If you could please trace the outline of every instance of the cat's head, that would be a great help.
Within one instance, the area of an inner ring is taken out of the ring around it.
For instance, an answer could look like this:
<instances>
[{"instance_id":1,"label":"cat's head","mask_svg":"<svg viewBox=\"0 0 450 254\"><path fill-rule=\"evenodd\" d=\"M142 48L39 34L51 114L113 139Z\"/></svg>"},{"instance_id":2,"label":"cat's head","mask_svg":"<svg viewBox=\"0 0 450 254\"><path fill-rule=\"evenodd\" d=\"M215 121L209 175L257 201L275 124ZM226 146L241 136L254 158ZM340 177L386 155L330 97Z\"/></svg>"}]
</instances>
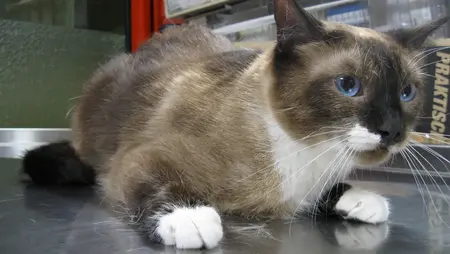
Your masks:
<instances>
[{"instance_id":1,"label":"cat's head","mask_svg":"<svg viewBox=\"0 0 450 254\"><path fill-rule=\"evenodd\" d=\"M429 35L446 22L448 18L439 19L424 26L409 30L400 30L390 33L379 33L373 30L346 25L319 21L297 5L294 0L276 0L275 5L275 18L277 26L277 44L273 53L271 66L272 72L272 81L269 94L272 108L278 121L286 132L295 139L312 145L327 140L334 140L333 144L339 143L339 147L345 147L354 152L357 165L372 165L384 162L392 155L405 148L416 121L422 110L424 84L420 50Z\"/></svg>"}]
</instances>

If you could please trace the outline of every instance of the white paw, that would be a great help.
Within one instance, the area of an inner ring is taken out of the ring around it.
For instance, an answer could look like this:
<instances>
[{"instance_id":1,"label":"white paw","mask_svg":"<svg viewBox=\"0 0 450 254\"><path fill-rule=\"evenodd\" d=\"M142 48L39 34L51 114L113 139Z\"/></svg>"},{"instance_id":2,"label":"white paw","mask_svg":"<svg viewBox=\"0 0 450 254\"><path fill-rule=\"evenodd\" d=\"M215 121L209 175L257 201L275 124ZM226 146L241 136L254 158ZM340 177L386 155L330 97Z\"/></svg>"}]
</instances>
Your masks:
<instances>
[{"instance_id":1,"label":"white paw","mask_svg":"<svg viewBox=\"0 0 450 254\"><path fill-rule=\"evenodd\" d=\"M378 194L369 191L353 188L344 193L336 205L336 210L344 215L344 218L357 220L363 222L374 224L385 222L387 221L390 213L388 200L384 197Z\"/></svg>"},{"instance_id":2,"label":"white paw","mask_svg":"<svg viewBox=\"0 0 450 254\"><path fill-rule=\"evenodd\" d=\"M156 230L162 239L165 245L174 245L180 249L198 249L204 247L210 249L216 247L219 243L223 236L223 232L221 218L215 209L211 207L203 206L194 208L182 207L176 208L172 213L165 215L160 218L158 226Z\"/></svg>"},{"instance_id":3,"label":"white paw","mask_svg":"<svg viewBox=\"0 0 450 254\"><path fill-rule=\"evenodd\" d=\"M348 222L344 222L342 227L337 228L335 231L335 236L337 241L340 246L346 249L353 250L373 250L380 246L388 236L389 231L389 227L387 223L382 224L378 225L364 224L349 224Z\"/></svg>"}]
</instances>

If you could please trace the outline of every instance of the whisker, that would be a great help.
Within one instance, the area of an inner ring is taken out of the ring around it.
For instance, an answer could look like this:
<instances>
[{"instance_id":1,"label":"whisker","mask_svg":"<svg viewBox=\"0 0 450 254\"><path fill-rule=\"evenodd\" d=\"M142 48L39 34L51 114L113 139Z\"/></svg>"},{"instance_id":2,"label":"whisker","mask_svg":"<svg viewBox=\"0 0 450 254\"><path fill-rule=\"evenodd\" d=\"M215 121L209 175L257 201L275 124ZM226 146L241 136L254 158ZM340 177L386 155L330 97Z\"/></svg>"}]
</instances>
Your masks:
<instances>
[{"instance_id":1,"label":"whisker","mask_svg":"<svg viewBox=\"0 0 450 254\"><path fill-rule=\"evenodd\" d=\"M417 73L422 76L426 76L434 79L436 78L435 75L433 75L426 73Z\"/></svg>"},{"instance_id":2,"label":"whisker","mask_svg":"<svg viewBox=\"0 0 450 254\"><path fill-rule=\"evenodd\" d=\"M426 151L440 161L447 170L447 171L449 170L446 164L445 162L444 164L444 160L448 163L450 164L450 161L448 160L440 154L429 147L419 142L412 140L410 140L410 142ZM442 158L444 159L441 159Z\"/></svg>"},{"instance_id":3,"label":"whisker","mask_svg":"<svg viewBox=\"0 0 450 254\"><path fill-rule=\"evenodd\" d=\"M315 131L309 134L302 138L295 140L289 140L289 144L286 145L286 148L288 148L299 143L299 142L304 141L311 138L315 137L332 133L339 133L346 132L343 130L330 130L332 131L320 132L322 133L317 133L317 131ZM266 146L272 148L272 145L271 145Z\"/></svg>"},{"instance_id":4,"label":"whisker","mask_svg":"<svg viewBox=\"0 0 450 254\"><path fill-rule=\"evenodd\" d=\"M333 131L329 131L316 134L312 133L303 138L293 141L295 142L299 142L304 140L307 139L318 136L327 134L332 133L341 133L345 131L346 130L331 130Z\"/></svg>"},{"instance_id":5,"label":"whisker","mask_svg":"<svg viewBox=\"0 0 450 254\"><path fill-rule=\"evenodd\" d=\"M434 119L430 116L431 117L420 116L416 118L421 119ZM450 113L446 113L443 115L450 115ZM428 133L427 133L423 133L425 134L432 135ZM442 135L449 136L449 135L442 134Z\"/></svg>"},{"instance_id":6,"label":"whisker","mask_svg":"<svg viewBox=\"0 0 450 254\"><path fill-rule=\"evenodd\" d=\"M349 156L347 156L347 161L344 162L344 168L348 166L351 166L346 164L348 163L349 164L353 161L349 160L356 154L356 150L353 149L352 148ZM335 180L334 184L335 184L339 181L343 181L344 176L341 175L343 175L345 171L340 171L338 175Z\"/></svg>"},{"instance_id":7,"label":"whisker","mask_svg":"<svg viewBox=\"0 0 450 254\"><path fill-rule=\"evenodd\" d=\"M342 127L330 126L326 126L324 127L319 128L322 129L336 129L340 130L338 129L345 130L351 130L351 127L344 127L340 126Z\"/></svg>"},{"instance_id":8,"label":"whisker","mask_svg":"<svg viewBox=\"0 0 450 254\"><path fill-rule=\"evenodd\" d=\"M410 132L410 133L418 135L422 135L426 137L431 136L433 136L433 134L422 132L417 132L414 131ZM441 136L446 137L450 137L450 135L444 134L438 134ZM450 114L450 113L445 114L447 115Z\"/></svg>"},{"instance_id":9,"label":"whisker","mask_svg":"<svg viewBox=\"0 0 450 254\"><path fill-rule=\"evenodd\" d=\"M298 169L287 178L282 181L277 185L273 188L271 189L267 192L264 192L267 194L278 188L288 181L293 177L304 169L306 168L314 162L319 158L329 151L333 149L337 146L341 144L343 142L347 140L348 139L345 139L340 141L328 148L324 151L322 152L307 163L302 166L302 167ZM264 196L266 195L261 195L261 199ZM322 172L322 174L321 177L323 174ZM309 192L308 193L309 195Z\"/></svg>"},{"instance_id":10,"label":"whisker","mask_svg":"<svg viewBox=\"0 0 450 254\"><path fill-rule=\"evenodd\" d=\"M414 170L410 161L406 155L407 154L403 151L400 151L401 156L402 156L408 165L411 171L413 177L418 188L418 190L422 198L424 207L425 207L428 216L429 215L430 215L424 193L422 188L421 187L418 177L416 176L416 172L414 172ZM426 184L425 182L424 184Z\"/></svg>"},{"instance_id":11,"label":"whisker","mask_svg":"<svg viewBox=\"0 0 450 254\"><path fill-rule=\"evenodd\" d=\"M319 142L309 146L303 148L299 150L295 151L291 153L279 160L274 162L268 166L261 169L257 170L251 174L247 176L242 179L239 180L235 183L239 183L267 169L272 167L276 167L277 165L278 164L283 161L290 158L290 157L299 153L305 150L334 140L338 139L347 135L348 134L343 134L345 135L340 135L329 139L324 141Z\"/></svg>"},{"instance_id":12,"label":"whisker","mask_svg":"<svg viewBox=\"0 0 450 254\"><path fill-rule=\"evenodd\" d=\"M439 218L443 224L450 228L450 227L442 217L439 212L439 210L436 206L432 195L430 190L423 177L420 173L419 171L418 173L420 178L421 178L428 193L431 203L435 210ZM406 147L405 151L411 155L412 155L415 160L417 160L417 159L414 155L409 149L409 147ZM418 170L417 168L416 166L416 170ZM419 163L421 162L419 161L418 161Z\"/></svg>"},{"instance_id":13,"label":"whisker","mask_svg":"<svg viewBox=\"0 0 450 254\"><path fill-rule=\"evenodd\" d=\"M346 156L347 152L352 149L350 148L343 148L337 153L327 166L327 167L324 171L324 172L328 172L329 168L331 167L330 173L326 175L329 177L327 179L323 185L321 190L319 192L318 197L321 197L324 190L328 183L331 178L334 178L335 171L339 168L341 161L343 161ZM312 214L315 221L316 209L320 202L316 202L313 206ZM333 164L338 158L340 159L337 163L333 165ZM335 180L336 182L336 177Z\"/></svg>"},{"instance_id":14,"label":"whisker","mask_svg":"<svg viewBox=\"0 0 450 254\"><path fill-rule=\"evenodd\" d=\"M416 56L422 55L419 59L413 62L413 64L408 64L409 66L413 66L415 65L423 59L432 54L442 50L446 50L446 49L450 48L450 47L441 47L437 48L431 49L424 51L426 53L421 53L412 58L412 60L415 60ZM413 61L408 62L410 63Z\"/></svg>"},{"instance_id":15,"label":"whisker","mask_svg":"<svg viewBox=\"0 0 450 254\"><path fill-rule=\"evenodd\" d=\"M333 183L329 186L333 186L339 182L342 174L344 174L346 167L350 165L347 165L347 163L351 162L350 158L351 159L354 153L353 149L349 147L350 148L347 148L342 156L338 155L335 155L343 158L337 163L336 164L334 168L332 169L330 174L328 174L329 178L327 180L319 193L319 197L323 195L322 194L324 190L324 188L328 186L328 182L334 175L337 170L338 172L338 173L336 177L334 177ZM327 199L324 200L326 200L330 199L329 198L330 193L328 193ZM318 205L318 204L314 206L315 207L319 206ZM344 169L342 170L339 171L339 169Z\"/></svg>"},{"instance_id":16,"label":"whisker","mask_svg":"<svg viewBox=\"0 0 450 254\"><path fill-rule=\"evenodd\" d=\"M302 204L311 192L316 186L327 172L324 170L314 184L304 196L302 200L301 200L296 208L293 213L291 219L290 223L290 227L289 231L291 231L291 227L293 220L295 217L295 215ZM310 164L318 158L327 152L341 143L347 140L348 138L345 139L339 142L331 147L327 149L323 152L317 156L311 161L306 165L301 168L304 168ZM300 170L296 171L297 172Z\"/></svg>"},{"instance_id":17,"label":"whisker","mask_svg":"<svg viewBox=\"0 0 450 254\"><path fill-rule=\"evenodd\" d=\"M409 148L412 149L412 154L415 158L420 164L425 172L427 172L431 179L434 183L440 192L444 195L444 193L441 188L440 186L434 178L428 171L427 169L420 161L415 155L416 153L418 155L428 163L438 175L441 179L449 191L450 189L449 187L443 178L439 173L435 167L421 154L416 150L413 146L409 145ZM445 198L446 201L449 206L450 206L450 204L447 198ZM415 154L414 154L413 152L415 152Z\"/></svg>"},{"instance_id":18,"label":"whisker","mask_svg":"<svg viewBox=\"0 0 450 254\"><path fill-rule=\"evenodd\" d=\"M425 135L426 138L439 142L443 144L450 145L450 143L436 138L434 138L430 135Z\"/></svg>"},{"instance_id":19,"label":"whisker","mask_svg":"<svg viewBox=\"0 0 450 254\"><path fill-rule=\"evenodd\" d=\"M280 113L285 112L292 110L294 110L298 108L299 107L288 107L290 108L286 108L274 110L274 112Z\"/></svg>"},{"instance_id":20,"label":"whisker","mask_svg":"<svg viewBox=\"0 0 450 254\"><path fill-rule=\"evenodd\" d=\"M420 52L413 57L411 59L409 62L411 62L412 59L413 60L426 54L437 49L438 48L431 48Z\"/></svg>"},{"instance_id":21,"label":"whisker","mask_svg":"<svg viewBox=\"0 0 450 254\"><path fill-rule=\"evenodd\" d=\"M428 63L419 67L420 69L424 69L423 68L428 66L431 65L444 61L441 59L441 60L433 61L435 62Z\"/></svg>"}]
</instances>

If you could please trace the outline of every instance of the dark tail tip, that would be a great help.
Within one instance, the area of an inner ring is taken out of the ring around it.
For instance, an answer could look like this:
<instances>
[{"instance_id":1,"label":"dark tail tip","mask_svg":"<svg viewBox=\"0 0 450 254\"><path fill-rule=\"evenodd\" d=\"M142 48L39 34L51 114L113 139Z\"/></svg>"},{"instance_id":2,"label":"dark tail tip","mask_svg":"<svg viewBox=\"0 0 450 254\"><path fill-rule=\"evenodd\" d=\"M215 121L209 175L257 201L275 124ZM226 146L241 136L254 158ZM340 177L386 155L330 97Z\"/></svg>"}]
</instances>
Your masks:
<instances>
[{"instance_id":1,"label":"dark tail tip","mask_svg":"<svg viewBox=\"0 0 450 254\"><path fill-rule=\"evenodd\" d=\"M95 172L93 168L82 162L68 140L60 142L44 145L29 151L25 153L22 163L22 167L23 173L29 176L34 183L41 185L91 185L95 183Z\"/></svg>"}]
</instances>

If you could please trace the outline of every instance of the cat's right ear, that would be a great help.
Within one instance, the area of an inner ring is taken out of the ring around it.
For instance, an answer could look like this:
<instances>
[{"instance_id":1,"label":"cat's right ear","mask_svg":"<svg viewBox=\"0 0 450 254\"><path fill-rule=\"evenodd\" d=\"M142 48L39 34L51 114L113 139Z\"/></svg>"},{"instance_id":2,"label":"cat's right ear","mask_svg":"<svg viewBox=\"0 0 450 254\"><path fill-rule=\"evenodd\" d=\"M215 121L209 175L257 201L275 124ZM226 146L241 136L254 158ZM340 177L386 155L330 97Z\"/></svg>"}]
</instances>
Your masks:
<instances>
[{"instance_id":1,"label":"cat's right ear","mask_svg":"<svg viewBox=\"0 0 450 254\"><path fill-rule=\"evenodd\" d=\"M325 34L322 22L315 18L305 10L298 5L295 0L274 0L274 16L277 28L277 42L279 50L283 50L283 48L310 42L323 40Z\"/></svg>"},{"instance_id":2,"label":"cat's right ear","mask_svg":"<svg viewBox=\"0 0 450 254\"><path fill-rule=\"evenodd\" d=\"M430 35L445 24L450 20L450 15L445 17L431 21L421 26L411 29L400 29L387 32L387 34L396 40L401 45L407 48L415 50L420 50L423 46L427 40Z\"/></svg>"}]
</instances>

